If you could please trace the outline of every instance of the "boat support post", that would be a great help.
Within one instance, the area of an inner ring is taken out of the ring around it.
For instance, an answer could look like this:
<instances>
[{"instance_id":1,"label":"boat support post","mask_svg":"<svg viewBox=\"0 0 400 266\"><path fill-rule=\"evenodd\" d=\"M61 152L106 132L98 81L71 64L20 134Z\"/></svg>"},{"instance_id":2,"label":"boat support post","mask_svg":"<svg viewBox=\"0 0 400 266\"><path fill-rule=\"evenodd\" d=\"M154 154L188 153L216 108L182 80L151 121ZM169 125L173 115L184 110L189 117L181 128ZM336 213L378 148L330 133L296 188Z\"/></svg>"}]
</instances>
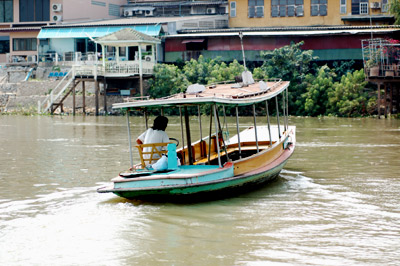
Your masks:
<instances>
[{"instance_id":1,"label":"boat support post","mask_svg":"<svg viewBox=\"0 0 400 266\"><path fill-rule=\"evenodd\" d=\"M209 138L208 155L208 164L210 164L211 150L211 143L212 125L213 107L211 104L210 109L210 117L209 134Z\"/></svg>"},{"instance_id":2,"label":"boat support post","mask_svg":"<svg viewBox=\"0 0 400 266\"><path fill-rule=\"evenodd\" d=\"M201 157L203 157L205 153L203 143L202 131L202 127L201 114L200 105L197 106L198 112L199 125L200 137L200 153Z\"/></svg>"},{"instance_id":3,"label":"boat support post","mask_svg":"<svg viewBox=\"0 0 400 266\"><path fill-rule=\"evenodd\" d=\"M183 130L183 126L182 113L181 106L179 106L180 122L181 126L181 130L182 146L182 153L183 159L182 157L183 163L184 165L185 163L185 153L184 149L185 143Z\"/></svg>"},{"instance_id":4,"label":"boat support post","mask_svg":"<svg viewBox=\"0 0 400 266\"><path fill-rule=\"evenodd\" d=\"M289 87L287 87L286 92L286 118L287 122L286 120L287 127L289 127L289 96L288 98L289 92Z\"/></svg>"},{"instance_id":5,"label":"boat support post","mask_svg":"<svg viewBox=\"0 0 400 266\"><path fill-rule=\"evenodd\" d=\"M216 104L214 104L214 118L215 122L216 138L216 143L218 155L218 159L219 167L223 168L222 167L220 154L219 139L219 132L218 132L219 130L217 118L217 111Z\"/></svg>"},{"instance_id":6,"label":"boat support post","mask_svg":"<svg viewBox=\"0 0 400 266\"><path fill-rule=\"evenodd\" d=\"M240 160L242 158L241 155L241 145L240 138L239 123L238 107L237 105L236 108L236 124L237 132L238 140L239 156Z\"/></svg>"},{"instance_id":7,"label":"boat support post","mask_svg":"<svg viewBox=\"0 0 400 266\"><path fill-rule=\"evenodd\" d=\"M146 130L148 129L148 116L147 111L148 110L144 109L144 118L145 122Z\"/></svg>"},{"instance_id":8,"label":"boat support post","mask_svg":"<svg viewBox=\"0 0 400 266\"><path fill-rule=\"evenodd\" d=\"M285 133L287 129L286 120L286 109L285 102L286 104L285 89L282 94L282 103L283 115L284 131Z\"/></svg>"},{"instance_id":9,"label":"boat support post","mask_svg":"<svg viewBox=\"0 0 400 266\"><path fill-rule=\"evenodd\" d=\"M188 112L188 107L186 106L184 107L185 115L184 113L185 118L185 122L186 132L188 152L189 161L189 165L193 165L193 158L191 141L190 128L190 124Z\"/></svg>"},{"instance_id":10,"label":"boat support post","mask_svg":"<svg viewBox=\"0 0 400 266\"><path fill-rule=\"evenodd\" d=\"M280 125L279 120L279 110L278 99L276 95L275 97L276 107L277 119L278 131L279 139L281 139Z\"/></svg>"},{"instance_id":11,"label":"boat support post","mask_svg":"<svg viewBox=\"0 0 400 266\"><path fill-rule=\"evenodd\" d=\"M266 107L267 121L268 125L269 139L270 147L272 147L272 139L271 134L270 119L269 113L268 100L266 100Z\"/></svg>"},{"instance_id":12,"label":"boat support post","mask_svg":"<svg viewBox=\"0 0 400 266\"><path fill-rule=\"evenodd\" d=\"M257 130L256 119L256 115L255 104L253 104L253 117L254 121L255 137L256 143L257 153L259 152L259 148L258 137Z\"/></svg>"},{"instance_id":13,"label":"boat support post","mask_svg":"<svg viewBox=\"0 0 400 266\"><path fill-rule=\"evenodd\" d=\"M133 162L132 145L131 138L130 125L130 121L129 116L130 110L128 107L127 112L127 121L128 137L129 146L130 158L130 165L132 169L133 167Z\"/></svg>"},{"instance_id":14,"label":"boat support post","mask_svg":"<svg viewBox=\"0 0 400 266\"><path fill-rule=\"evenodd\" d=\"M228 161L229 161L229 157L226 146L223 134L223 128L221 127L221 123L219 118L218 109L216 106L217 112L216 112L219 129L218 127L219 132L221 132L221 136L222 140L225 153L227 160Z\"/></svg>"}]
</instances>

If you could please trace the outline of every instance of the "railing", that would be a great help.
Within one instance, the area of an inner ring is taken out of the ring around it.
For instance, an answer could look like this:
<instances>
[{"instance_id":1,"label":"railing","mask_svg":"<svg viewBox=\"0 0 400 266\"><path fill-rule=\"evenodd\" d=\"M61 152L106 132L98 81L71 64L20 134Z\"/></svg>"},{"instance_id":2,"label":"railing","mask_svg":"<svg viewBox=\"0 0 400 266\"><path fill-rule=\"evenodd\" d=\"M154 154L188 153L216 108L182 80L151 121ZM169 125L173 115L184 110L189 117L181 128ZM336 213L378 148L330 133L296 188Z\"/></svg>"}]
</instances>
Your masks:
<instances>
[{"instance_id":1,"label":"railing","mask_svg":"<svg viewBox=\"0 0 400 266\"><path fill-rule=\"evenodd\" d=\"M71 76L72 68L60 81L57 85L50 93L40 105L39 103L38 113L44 113L50 110L50 109L55 102L57 100L62 96L65 91L69 86L72 83L73 79ZM62 85L67 78L69 78L68 82L62 87L61 86L61 83ZM60 87L62 88L57 93L57 91Z\"/></svg>"},{"instance_id":2,"label":"railing","mask_svg":"<svg viewBox=\"0 0 400 266\"><path fill-rule=\"evenodd\" d=\"M73 76L91 76L95 77L100 76L121 76L139 75L140 73L139 68L140 66L138 61L124 61L120 62L112 61L107 61L104 67L101 62L97 62L97 64L89 65L90 64L74 65L73 68ZM153 69L156 62L142 61L142 74L153 74Z\"/></svg>"}]
</instances>

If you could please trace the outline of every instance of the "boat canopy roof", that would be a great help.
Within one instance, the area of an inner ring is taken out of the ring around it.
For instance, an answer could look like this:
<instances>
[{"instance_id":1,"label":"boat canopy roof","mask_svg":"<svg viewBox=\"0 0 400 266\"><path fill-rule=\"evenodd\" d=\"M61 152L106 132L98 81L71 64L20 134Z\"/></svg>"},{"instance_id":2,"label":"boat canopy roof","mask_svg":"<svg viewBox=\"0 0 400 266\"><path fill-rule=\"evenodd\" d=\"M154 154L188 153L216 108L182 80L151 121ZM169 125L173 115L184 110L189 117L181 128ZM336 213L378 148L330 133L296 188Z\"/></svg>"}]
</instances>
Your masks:
<instances>
[{"instance_id":1,"label":"boat canopy roof","mask_svg":"<svg viewBox=\"0 0 400 266\"><path fill-rule=\"evenodd\" d=\"M244 106L259 103L275 97L284 91L289 86L289 82L276 79L276 80L261 81L250 85L241 87L237 84L225 84L207 85L205 90L195 93L180 93L168 97L144 100L136 100L132 98L128 98L126 102L113 104L113 109L130 108L155 108L175 106L203 105L216 104L235 106Z\"/></svg>"}]
</instances>

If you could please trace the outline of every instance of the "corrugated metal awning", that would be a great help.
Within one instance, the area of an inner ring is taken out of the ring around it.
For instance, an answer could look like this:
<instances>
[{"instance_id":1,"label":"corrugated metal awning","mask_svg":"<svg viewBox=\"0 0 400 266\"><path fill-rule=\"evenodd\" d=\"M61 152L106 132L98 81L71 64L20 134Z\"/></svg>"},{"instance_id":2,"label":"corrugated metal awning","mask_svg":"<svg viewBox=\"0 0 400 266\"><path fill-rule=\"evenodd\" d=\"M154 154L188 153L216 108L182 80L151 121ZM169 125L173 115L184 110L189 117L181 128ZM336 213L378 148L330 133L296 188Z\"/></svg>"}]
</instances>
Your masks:
<instances>
[{"instance_id":1,"label":"corrugated metal awning","mask_svg":"<svg viewBox=\"0 0 400 266\"><path fill-rule=\"evenodd\" d=\"M161 25L138 25L136 26L113 26L91 27L77 27L65 28L67 27L59 28L42 28L37 38L39 39L56 38L88 38L88 36L95 38L102 37L108 34L116 32L126 28L130 28L150 36L159 36L161 29Z\"/></svg>"}]
</instances>

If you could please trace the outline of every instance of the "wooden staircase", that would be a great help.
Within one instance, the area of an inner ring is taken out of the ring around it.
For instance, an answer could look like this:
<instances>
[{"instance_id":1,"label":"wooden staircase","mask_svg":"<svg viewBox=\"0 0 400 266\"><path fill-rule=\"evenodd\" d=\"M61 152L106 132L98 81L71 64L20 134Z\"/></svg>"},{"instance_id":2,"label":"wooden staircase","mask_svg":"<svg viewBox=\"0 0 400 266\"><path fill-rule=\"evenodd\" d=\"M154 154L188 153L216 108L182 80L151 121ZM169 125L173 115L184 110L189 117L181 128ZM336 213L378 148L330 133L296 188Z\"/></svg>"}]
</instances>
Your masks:
<instances>
[{"instance_id":1,"label":"wooden staircase","mask_svg":"<svg viewBox=\"0 0 400 266\"><path fill-rule=\"evenodd\" d=\"M58 107L63 108L63 103L66 98L72 93L75 88L79 83L79 81L75 84L74 79L71 74L72 70L72 68L60 81L54 89L52 89L50 93L42 103L40 103L40 107L38 111L40 113L45 113L50 111L52 115ZM63 86L61 85L64 84Z\"/></svg>"}]
</instances>

